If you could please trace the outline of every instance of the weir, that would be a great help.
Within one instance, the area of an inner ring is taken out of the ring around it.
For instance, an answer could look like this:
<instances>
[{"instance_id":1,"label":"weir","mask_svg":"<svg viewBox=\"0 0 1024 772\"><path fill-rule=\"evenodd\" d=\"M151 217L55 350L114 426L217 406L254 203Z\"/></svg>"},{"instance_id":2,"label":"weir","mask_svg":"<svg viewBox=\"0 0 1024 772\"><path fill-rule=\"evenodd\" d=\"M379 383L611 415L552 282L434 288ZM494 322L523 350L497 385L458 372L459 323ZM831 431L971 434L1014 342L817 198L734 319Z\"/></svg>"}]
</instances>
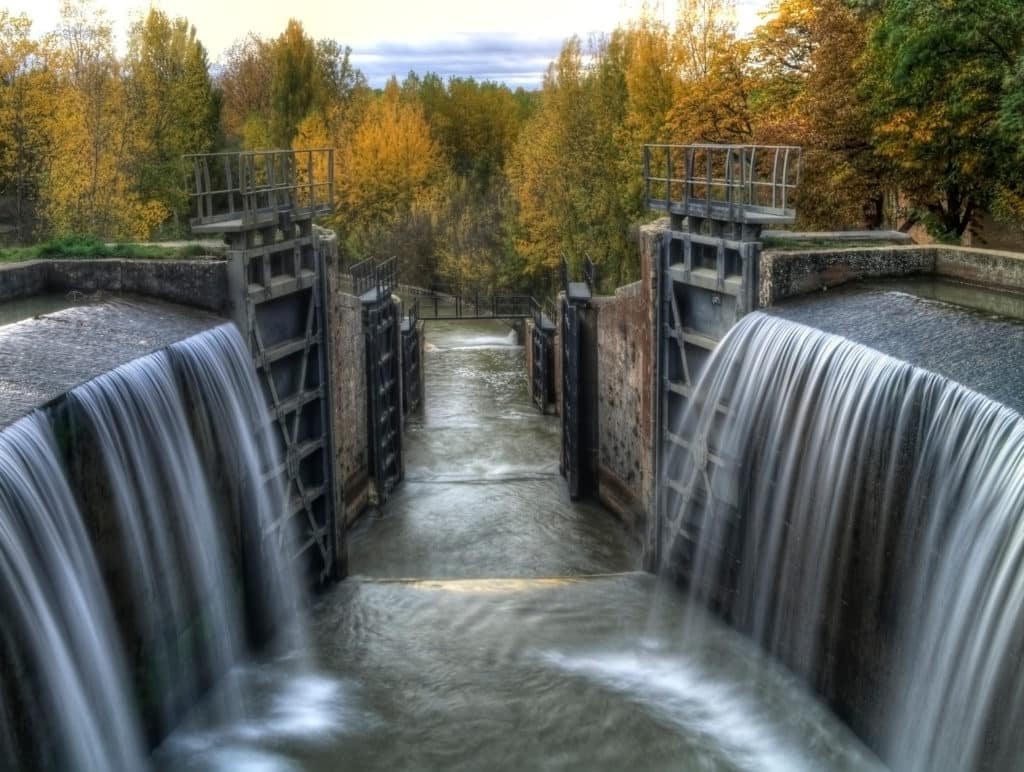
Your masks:
<instances>
[{"instance_id":1,"label":"weir","mask_svg":"<svg viewBox=\"0 0 1024 772\"><path fill-rule=\"evenodd\" d=\"M1024 752L1017 729L1024 685L1018 666L1024 634L1024 572L1021 568L1024 518L1024 421L1017 413L944 378L853 343L786 320L752 314L733 329L713 355L695 389L693 401L673 431L690 445L665 459L682 483L672 487L661 528L665 567L682 576L692 595L714 608L816 687L881 753L894 769L1010 769Z\"/></svg>"},{"instance_id":2,"label":"weir","mask_svg":"<svg viewBox=\"0 0 1024 772\"><path fill-rule=\"evenodd\" d=\"M644 546L646 568L673 576L695 596L802 676L895 769L1015 769L1023 755L1005 715L1017 716L1021 703L1011 663L1020 655L1022 626L1015 547L1021 518L1019 442L1024 330L1017 311L1024 288L1024 260L1020 255L949 247L880 247L764 253L758 239L761 226L794 218L788 201L798 177L797 149L651 146L644 157L648 204L670 216L641 230L641 281L607 298L594 297L581 317L597 334L580 354L595 372L597 405L577 405L596 438L581 449L595 479L587 489L619 515ZM756 159L784 159L761 168Z\"/></svg>"},{"instance_id":3,"label":"weir","mask_svg":"<svg viewBox=\"0 0 1024 772\"><path fill-rule=\"evenodd\" d=\"M165 734L212 681L223 677L257 644L300 609L296 579L290 575L294 538L279 522L284 500L266 413L245 347L233 327L220 326L114 369L71 390L66 397L11 424L0 435L0 509L4 631L1 652L4 704L14 708L2 739L16 768L144 770L147 741ZM227 716L239 713L244 698L229 693L222 706ZM49 734L47 716L55 718L55 732Z\"/></svg>"}]
</instances>

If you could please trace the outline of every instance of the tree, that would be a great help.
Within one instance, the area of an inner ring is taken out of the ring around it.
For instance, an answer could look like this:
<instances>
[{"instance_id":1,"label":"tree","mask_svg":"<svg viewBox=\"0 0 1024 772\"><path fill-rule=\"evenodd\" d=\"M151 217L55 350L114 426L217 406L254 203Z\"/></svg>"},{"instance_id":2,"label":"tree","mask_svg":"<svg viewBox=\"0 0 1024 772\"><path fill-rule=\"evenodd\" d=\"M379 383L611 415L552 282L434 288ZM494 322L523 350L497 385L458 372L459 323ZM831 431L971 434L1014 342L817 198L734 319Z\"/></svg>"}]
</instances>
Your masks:
<instances>
[{"instance_id":1,"label":"tree","mask_svg":"<svg viewBox=\"0 0 1024 772\"><path fill-rule=\"evenodd\" d=\"M430 198L432 190L443 182L446 170L441 149L431 136L429 127L419 105L401 100L398 83L392 78L381 96L371 102L339 155L339 172L336 176L338 208L338 229L351 260L379 254L379 247L374 243L385 232L404 222L408 224L412 215L422 211L422 203Z\"/></svg>"},{"instance_id":2,"label":"tree","mask_svg":"<svg viewBox=\"0 0 1024 772\"><path fill-rule=\"evenodd\" d=\"M3 207L10 211L14 239L19 242L27 241L33 236L42 175L49 146L49 137L46 129L48 116L52 113L52 77L43 65L37 43L30 38L31 22L26 15L13 16L5 10L0 10L0 197L10 200L10 206Z\"/></svg>"},{"instance_id":3,"label":"tree","mask_svg":"<svg viewBox=\"0 0 1024 772\"><path fill-rule=\"evenodd\" d=\"M1016 0L885 0L870 42L870 71L861 94L871 102L876 127L875 138L877 150L899 176L902 190L910 203L908 214L911 221L921 221L940 237L959 238L971 224L976 214L992 204L1000 184L1012 183L1019 143L1012 120L1019 93L1019 81L1014 77L1024 49L1024 7Z\"/></svg>"},{"instance_id":4,"label":"tree","mask_svg":"<svg viewBox=\"0 0 1024 772\"><path fill-rule=\"evenodd\" d=\"M53 112L49 123L52 151L44 176L43 209L50 231L58 233L87 233L103 238L148 238L155 226L164 221L170 212L161 201L140 199L130 173L140 143L129 111L119 63L114 55L112 31L103 13L86 2L63 1L61 8L61 23L55 35L47 42L45 57L55 76L54 102L61 108Z\"/></svg>"},{"instance_id":5,"label":"tree","mask_svg":"<svg viewBox=\"0 0 1024 772\"><path fill-rule=\"evenodd\" d=\"M291 18L283 34L274 42L272 50L273 73L270 85L270 109L269 132L273 144L278 147L289 147L300 123L316 107L322 104L323 70L319 64L315 44L305 33L301 23Z\"/></svg>"},{"instance_id":6,"label":"tree","mask_svg":"<svg viewBox=\"0 0 1024 772\"><path fill-rule=\"evenodd\" d=\"M850 223L879 228L885 219L884 192L890 185L871 145L872 125L870 111L859 93L864 75L864 56L869 30L865 18L853 11L844 0L780 0L772 17L755 31L751 55L756 76L752 94L756 137L759 142L801 145L804 150L801 183L795 204L802 225L829 229Z\"/></svg>"},{"instance_id":7,"label":"tree","mask_svg":"<svg viewBox=\"0 0 1024 772\"><path fill-rule=\"evenodd\" d=\"M268 123L271 110L271 84L273 73L272 46L259 37L251 33L242 40L237 42L228 49L225 62L217 82L222 94L222 129L229 143L248 148L265 147L269 145L269 130Z\"/></svg>"},{"instance_id":8,"label":"tree","mask_svg":"<svg viewBox=\"0 0 1024 772\"><path fill-rule=\"evenodd\" d=\"M676 68L679 74L668 119L668 132L673 141L685 144L696 142L715 142L736 143L749 142L753 134L753 120L750 103L751 84L747 69L749 54L749 43L736 40L735 0L680 0L673 35Z\"/></svg>"},{"instance_id":9,"label":"tree","mask_svg":"<svg viewBox=\"0 0 1024 772\"><path fill-rule=\"evenodd\" d=\"M639 149L623 141L627 116L628 90L626 77L628 42L625 33L619 29L609 37L597 40L586 56L578 38L568 40L545 76L540 107L524 128L507 167L515 208L514 248L522 260L524 272L540 285L549 284L562 253L577 267L586 252L602 265L602 273L610 282L621 283L637 275L638 265L629 232L641 215L638 185L629 184L639 169Z\"/></svg>"},{"instance_id":10,"label":"tree","mask_svg":"<svg viewBox=\"0 0 1024 772\"><path fill-rule=\"evenodd\" d=\"M209 152L213 148L218 129L220 104L209 76L206 51L196 37L196 31L185 18L169 19L162 11L151 9L145 19L133 25L129 36L126 89L132 121L140 143L133 174L139 195L144 200L156 200L165 205L175 218L175 231L179 231L189 207L188 192L180 159L185 154Z\"/></svg>"}]
</instances>

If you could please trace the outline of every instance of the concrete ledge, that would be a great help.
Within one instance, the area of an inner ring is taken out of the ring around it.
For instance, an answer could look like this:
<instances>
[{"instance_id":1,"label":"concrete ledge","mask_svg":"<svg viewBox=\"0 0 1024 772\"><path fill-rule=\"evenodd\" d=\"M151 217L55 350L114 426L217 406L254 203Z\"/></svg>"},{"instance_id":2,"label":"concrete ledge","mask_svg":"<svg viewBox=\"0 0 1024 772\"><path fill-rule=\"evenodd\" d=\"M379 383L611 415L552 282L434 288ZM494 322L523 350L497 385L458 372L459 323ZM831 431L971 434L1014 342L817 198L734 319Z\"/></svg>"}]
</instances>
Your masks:
<instances>
[{"instance_id":1,"label":"concrete ledge","mask_svg":"<svg viewBox=\"0 0 1024 772\"><path fill-rule=\"evenodd\" d=\"M136 260L114 259L47 259L0 265L0 302L18 299L44 293L64 293L74 291L91 294L98 291L137 294L224 314L227 310L228 295L226 262L219 260Z\"/></svg>"},{"instance_id":2,"label":"concrete ledge","mask_svg":"<svg viewBox=\"0 0 1024 772\"><path fill-rule=\"evenodd\" d=\"M0 302L19 299L47 292L47 268L46 263L39 261L20 263L0 264Z\"/></svg>"},{"instance_id":3,"label":"concrete ledge","mask_svg":"<svg viewBox=\"0 0 1024 772\"><path fill-rule=\"evenodd\" d=\"M937 275L976 284L1007 290L1024 292L1024 254L993 250L985 250L957 247L933 247L935 258L934 271Z\"/></svg>"},{"instance_id":4,"label":"concrete ledge","mask_svg":"<svg viewBox=\"0 0 1024 772\"><path fill-rule=\"evenodd\" d=\"M929 274L1009 291L1024 291L1024 254L951 246L928 245L924 246L899 246L790 252L771 250L762 254L759 294L759 306L767 307L787 298L841 285L851 280Z\"/></svg>"},{"instance_id":5,"label":"concrete ledge","mask_svg":"<svg viewBox=\"0 0 1024 772\"><path fill-rule=\"evenodd\" d=\"M815 240L822 241L893 242L903 244L913 244L911 235L899 231L889 230L851 230L829 231L799 231L769 230L765 229L762 233L762 239L784 241L811 241Z\"/></svg>"}]
</instances>

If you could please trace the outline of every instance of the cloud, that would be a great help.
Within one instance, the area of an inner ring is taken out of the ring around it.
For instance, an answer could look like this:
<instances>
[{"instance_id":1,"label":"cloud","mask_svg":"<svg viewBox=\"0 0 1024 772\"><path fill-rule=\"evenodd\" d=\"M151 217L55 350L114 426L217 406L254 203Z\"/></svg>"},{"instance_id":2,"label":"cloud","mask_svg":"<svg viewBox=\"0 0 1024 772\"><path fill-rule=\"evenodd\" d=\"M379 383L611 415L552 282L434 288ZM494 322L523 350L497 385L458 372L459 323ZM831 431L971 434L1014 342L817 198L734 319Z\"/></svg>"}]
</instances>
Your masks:
<instances>
[{"instance_id":1,"label":"cloud","mask_svg":"<svg viewBox=\"0 0 1024 772\"><path fill-rule=\"evenodd\" d=\"M563 42L562 38L488 34L455 37L423 42L385 41L353 48L352 62L364 72L371 85L381 87L392 74L402 80L411 70L421 75L431 71L445 78L455 76L502 82L512 87L521 86L528 88L539 87L549 63L557 57Z\"/></svg>"}]
</instances>

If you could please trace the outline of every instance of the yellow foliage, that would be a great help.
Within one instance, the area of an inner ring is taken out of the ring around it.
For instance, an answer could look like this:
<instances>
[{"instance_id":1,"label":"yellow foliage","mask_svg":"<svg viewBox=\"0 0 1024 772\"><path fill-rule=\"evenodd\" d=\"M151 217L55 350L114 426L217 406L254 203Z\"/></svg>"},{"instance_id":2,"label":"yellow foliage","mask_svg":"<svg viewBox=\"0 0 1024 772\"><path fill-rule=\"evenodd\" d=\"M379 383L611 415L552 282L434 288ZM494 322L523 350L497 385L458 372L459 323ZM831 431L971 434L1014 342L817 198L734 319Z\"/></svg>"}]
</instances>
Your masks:
<instances>
[{"instance_id":1,"label":"yellow foliage","mask_svg":"<svg viewBox=\"0 0 1024 772\"><path fill-rule=\"evenodd\" d=\"M143 147L131 118L113 47L112 34L101 13L86 4L66 2L62 5L62 25L48 46L47 55L56 79L54 102L60 108L53 111L48 126L52 142L50 161L43 185L43 212L52 233L88 233L103 238L146 238L170 213L161 202L141 200L134 190L134 180L129 171L135 154Z\"/></svg>"},{"instance_id":2,"label":"yellow foliage","mask_svg":"<svg viewBox=\"0 0 1024 772\"><path fill-rule=\"evenodd\" d=\"M417 196L440 178L444 171L444 159L419 106L398 100L396 92L386 94L370 104L363 118L339 153L339 173L337 177L337 197L342 210L340 214L350 222L361 224L384 221L410 208Z\"/></svg>"}]
</instances>

